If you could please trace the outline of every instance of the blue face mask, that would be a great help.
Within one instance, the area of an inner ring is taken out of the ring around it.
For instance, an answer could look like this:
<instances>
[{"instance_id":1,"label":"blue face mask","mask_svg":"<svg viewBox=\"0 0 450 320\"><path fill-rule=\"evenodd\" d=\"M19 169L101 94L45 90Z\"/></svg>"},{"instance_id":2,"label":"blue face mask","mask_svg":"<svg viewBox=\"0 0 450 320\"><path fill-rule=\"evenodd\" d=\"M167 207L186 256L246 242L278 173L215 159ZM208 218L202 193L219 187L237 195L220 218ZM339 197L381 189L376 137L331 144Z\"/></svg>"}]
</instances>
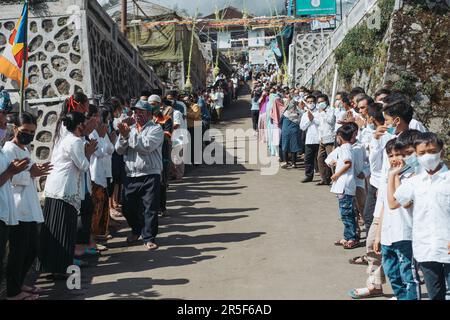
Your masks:
<instances>
[{"instance_id":1,"label":"blue face mask","mask_svg":"<svg viewBox=\"0 0 450 320\"><path fill-rule=\"evenodd\" d=\"M389 134L394 135L395 135L396 129L396 128L391 125L389 125L387 131Z\"/></svg>"},{"instance_id":2,"label":"blue face mask","mask_svg":"<svg viewBox=\"0 0 450 320\"><path fill-rule=\"evenodd\" d=\"M368 128L374 131L376 130L375 125L376 124L371 123L367 125Z\"/></svg>"},{"instance_id":3,"label":"blue face mask","mask_svg":"<svg viewBox=\"0 0 450 320\"><path fill-rule=\"evenodd\" d=\"M419 166L419 165L416 154L415 153L405 158L404 157L404 161L406 165L412 167L410 168L415 168Z\"/></svg>"}]
</instances>

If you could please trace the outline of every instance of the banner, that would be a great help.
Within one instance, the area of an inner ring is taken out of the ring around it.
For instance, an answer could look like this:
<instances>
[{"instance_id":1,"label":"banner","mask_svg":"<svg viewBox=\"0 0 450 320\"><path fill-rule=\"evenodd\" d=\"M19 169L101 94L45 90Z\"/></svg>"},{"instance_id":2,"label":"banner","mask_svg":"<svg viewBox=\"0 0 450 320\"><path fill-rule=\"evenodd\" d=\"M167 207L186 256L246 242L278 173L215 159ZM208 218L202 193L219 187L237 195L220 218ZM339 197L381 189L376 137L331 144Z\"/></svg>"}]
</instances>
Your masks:
<instances>
[{"instance_id":1,"label":"banner","mask_svg":"<svg viewBox=\"0 0 450 320\"><path fill-rule=\"evenodd\" d=\"M218 48L220 49L224 49L231 48L231 32L218 32L217 37Z\"/></svg>"},{"instance_id":2,"label":"banner","mask_svg":"<svg viewBox=\"0 0 450 320\"><path fill-rule=\"evenodd\" d=\"M250 49L249 52L249 62L251 65L264 64L266 60L269 64L276 64L276 60L273 52L269 49Z\"/></svg>"},{"instance_id":3,"label":"banner","mask_svg":"<svg viewBox=\"0 0 450 320\"><path fill-rule=\"evenodd\" d=\"M311 16L316 15L336 15L336 0L297 0L296 3L296 15L309 15Z\"/></svg>"},{"instance_id":4,"label":"banner","mask_svg":"<svg viewBox=\"0 0 450 320\"><path fill-rule=\"evenodd\" d=\"M263 30L255 30L253 31L249 31L248 34L248 46L251 47L261 47L265 46L265 31Z\"/></svg>"}]
</instances>

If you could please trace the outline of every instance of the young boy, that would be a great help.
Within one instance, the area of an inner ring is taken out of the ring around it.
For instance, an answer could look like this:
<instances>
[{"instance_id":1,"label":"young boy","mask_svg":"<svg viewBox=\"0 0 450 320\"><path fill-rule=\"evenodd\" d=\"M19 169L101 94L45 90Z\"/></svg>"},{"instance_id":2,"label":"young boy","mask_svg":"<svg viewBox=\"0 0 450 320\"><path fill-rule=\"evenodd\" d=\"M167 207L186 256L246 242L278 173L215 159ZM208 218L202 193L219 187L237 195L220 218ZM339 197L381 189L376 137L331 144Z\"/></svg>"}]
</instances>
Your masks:
<instances>
[{"instance_id":1,"label":"young boy","mask_svg":"<svg viewBox=\"0 0 450 320\"><path fill-rule=\"evenodd\" d=\"M386 186L380 188L378 196L382 198L382 203L379 215L379 223L377 226L377 235L374 244L374 251L382 254L382 264L385 273L388 277L395 296L399 300L420 300L420 286L418 281L413 259L412 244L412 211L401 207L391 210L388 201ZM390 140L386 145L386 151L390 165L390 170L388 176L388 184L391 184L395 176L401 173L399 177L400 181L404 182L411 178L414 174L414 170L404 170L404 150L409 147L408 143L409 137L414 137L414 133L409 130L402 133L402 138Z\"/></svg>"},{"instance_id":2,"label":"young boy","mask_svg":"<svg viewBox=\"0 0 450 320\"><path fill-rule=\"evenodd\" d=\"M344 249L353 249L359 245L359 240L356 231L356 223L354 213L354 202L356 187L354 176L354 161L352 151L352 146L350 142L354 133L354 130L352 126L347 124L338 129L337 134L337 141L340 146L328 156L325 162L329 165L335 162L336 164L335 174L332 175L331 179L333 183L331 191L337 195L339 204L339 209L342 221L344 225L344 238L335 242L335 245L340 245L344 246Z\"/></svg>"},{"instance_id":3,"label":"young boy","mask_svg":"<svg viewBox=\"0 0 450 320\"><path fill-rule=\"evenodd\" d=\"M447 167L442 161L443 149L443 141L433 133L421 133L414 144L418 162L422 167L423 171L399 185L392 186L388 192L390 197L389 206L395 208L400 205L406 209L412 206L413 218L412 242L414 258L418 261L423 272L429 298L433 300L445 300L446 294L446 285L450 287L450 195L450 172ZM395 181L399 180L398 172L395 176Z\"/></svg>"}]
</instances>

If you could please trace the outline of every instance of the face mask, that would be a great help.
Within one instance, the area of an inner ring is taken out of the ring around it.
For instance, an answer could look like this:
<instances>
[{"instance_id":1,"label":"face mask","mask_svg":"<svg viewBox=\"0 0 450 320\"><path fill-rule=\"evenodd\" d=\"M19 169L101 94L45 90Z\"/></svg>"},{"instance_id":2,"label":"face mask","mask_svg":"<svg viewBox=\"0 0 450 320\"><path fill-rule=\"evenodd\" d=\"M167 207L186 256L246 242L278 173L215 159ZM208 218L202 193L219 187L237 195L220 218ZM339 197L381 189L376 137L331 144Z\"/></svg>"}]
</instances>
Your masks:
<instances>
[{"instance_id":1,"label":"face mask","mask_svg":"<svg viewBox=\"0 0 450 320\"><path fill-rule=\"evenodd\" d=\"M309 105L308 104L308 108L312 111L315 110L316 106L316 105L317 104L313 103Z\"/></svg>"},{"instance_id":2,"label":"face mask","mask_svg":"<svg viewBox=\"0 0 450 320\"><path fill-rule=\"evenodd\" d=\"M405 158L404 159L405 164L410 167L415 168L419 165L417 157L415 153L414 153L409 156Z\"/></svg>"},{"instance_id":3,"label":"face mask","mask_svg":"<svg viewBox=\"0 0 450 320\"><path fill-rule=\"evenodd\" d=\"M367 127L372 130L374 131L375 129L376 131L375 124L371 123L370 124L369 123Z\"/></svg>"},{"instance_id":4,"label":"face mask","mask_svg":"<svg viewBox=\"0 0 450 320\"><path fill-rule=\"evenodd\" d=\"M320 110L324 110L328 107L327 106L326 102L322 102L317 105Z\"/></svg>"},{"instance_id":5,"label":"face mask","mask_svg":"<svg viewBox=\"0 0 450 320\"><path fill-rule=\"evenodd\" d=\"M26 132L21 132L19 131L17 135L17 139L20 144L23 145L27 145L31 143L34 139L34 134L24 133Z\"/></svg>"},{"instance_id":6,"label":"face mask","mask_svg":"<svg viewBox=\"0 0 450 320\"><path fill-rule=\"evenodd\" d=\"M387 131L389 134L394 135L395 135L396 130L395 126L394 128L392 124L388 126Z\"/></svg>"},{"instance_id":7,"label":"face mask","mask_svg":"<svg viewBox=\"0 0 450 320\"><path fill-rule=\"evenodd\" d=\"M124 107L123 110L123 114L126 115L127 115L129 111L128 108Z\"/></svg>"},{"instance_id":8,"label":"face mask","mask_svg":"<svg viewBox=\"0 0 450 320\"><path fill-rule=\"evenodd\" d=\"M436 169L440 163L441 162L440 153L439 151L438 153L432 154L427 154L429 153L417 157L418 162L422 167L428 171L432 171Z\"/></svg>"}]
</instances>

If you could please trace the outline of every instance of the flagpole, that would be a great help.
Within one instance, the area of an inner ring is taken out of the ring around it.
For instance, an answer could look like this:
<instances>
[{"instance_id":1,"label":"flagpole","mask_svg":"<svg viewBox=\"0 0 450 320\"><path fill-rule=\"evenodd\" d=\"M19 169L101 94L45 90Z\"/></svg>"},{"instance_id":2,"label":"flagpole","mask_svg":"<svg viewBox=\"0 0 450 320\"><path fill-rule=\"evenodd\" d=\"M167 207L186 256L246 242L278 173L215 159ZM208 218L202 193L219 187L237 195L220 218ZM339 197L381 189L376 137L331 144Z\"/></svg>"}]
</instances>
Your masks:
<instances>
[{"instance_id":1,"label":"flagpole","mask_svg":"<svg viewBox=\"0 0 450 320\"><path fill-rule=\"evenodd\" d=\"M28 10L29 12L28 4L28 0L25 0L25 5L27 5L27 9L25 15L25 26L24 47L24 51L22 63L22 73L21 86L20 93L21 91L20 103L19 114L23 114L21 113L24 112L25 92L25 86L26 70L26 66L28 50L28 41L27 37L28 31Z\"/></svg>"}]
</instances>

